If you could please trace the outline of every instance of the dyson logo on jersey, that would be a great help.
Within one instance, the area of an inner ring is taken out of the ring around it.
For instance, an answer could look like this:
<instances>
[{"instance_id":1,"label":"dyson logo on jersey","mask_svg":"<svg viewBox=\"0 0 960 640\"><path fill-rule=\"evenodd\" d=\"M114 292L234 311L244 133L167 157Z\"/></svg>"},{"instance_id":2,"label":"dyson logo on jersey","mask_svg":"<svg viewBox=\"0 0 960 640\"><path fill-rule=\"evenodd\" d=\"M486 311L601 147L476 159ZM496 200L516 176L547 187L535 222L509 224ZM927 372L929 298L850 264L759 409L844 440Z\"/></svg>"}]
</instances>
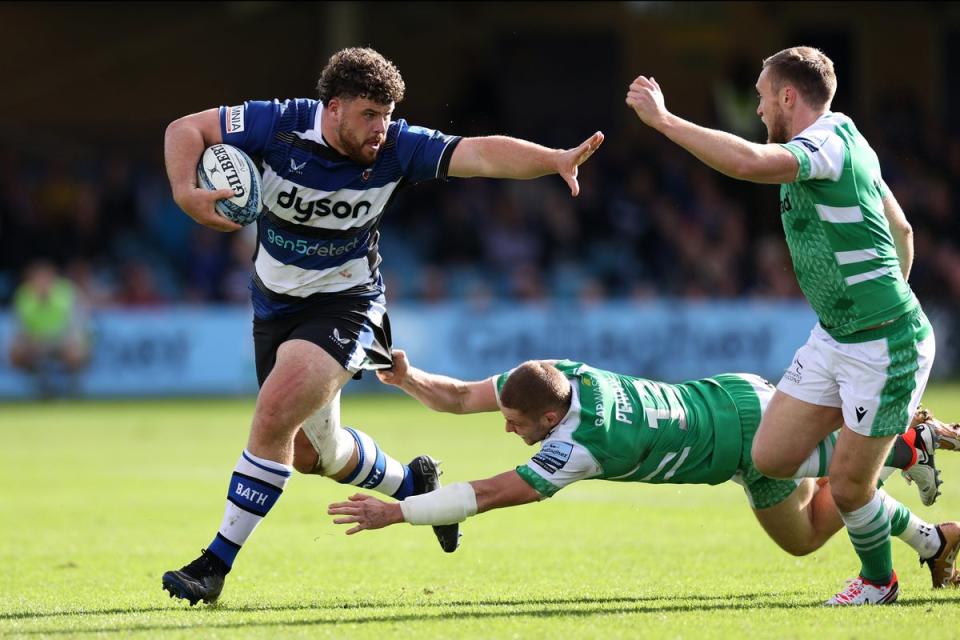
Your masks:
<instances>
[{"instance_id":1,"label":"dyson logo on jersey","mask_svg":"<svg viewBox=\"0 0 960 640\"><path fill-rule=\"evenodd\" d=\"M216 159L228 182L229 187L234 191L236 197L243 197L246 193L236 168L227 150L221 145L215 145L211 147Z\"/></svg>"},{"instance_id":2,"label":"dyson logo on jersey","mask_svg":"<svg viewBox=\"0 0 960 640\"><path fill-rule=\"evenodd\" d=\"M372 206L371 202L364 200L353 203L346 201L332 201L327 198L306 202L297 195L298 189L294 186L289 192L281 191L277 198L277 206L288 210L293 209L300 215L294 216L294 220L303 223L315 214L319 217L324 217L332 214L335 218L342 219L351 218L355 219L362 215L368 214Z\"/></svg>"},{"instance_id":3,"label":"dyson logo on jersey","mask_svg":"<svg viewBox=\"0 0 960 640\"><path fill-rule=\"evenodd\" d=\"M309 244L305 239L289 239L272 229L268 229L266 235L268 243L305 256L340 256L354 251L358 246L363 235L355 237L348 242L338 245L332 242L320 242Z\"/></svg>"}]
</instances>

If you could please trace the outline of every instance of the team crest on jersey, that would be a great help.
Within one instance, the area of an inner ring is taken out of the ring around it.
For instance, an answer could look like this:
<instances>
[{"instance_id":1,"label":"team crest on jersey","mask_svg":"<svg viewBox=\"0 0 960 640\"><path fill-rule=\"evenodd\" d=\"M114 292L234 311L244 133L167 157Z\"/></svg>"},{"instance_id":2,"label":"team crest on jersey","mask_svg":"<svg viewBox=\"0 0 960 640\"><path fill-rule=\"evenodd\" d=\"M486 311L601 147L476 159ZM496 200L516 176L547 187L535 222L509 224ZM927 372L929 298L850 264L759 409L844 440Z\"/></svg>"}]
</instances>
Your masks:
<instances>
[{"instance_id":1,"label":"team crest on jersey","mask_svg":"<svg viewBox=\"0 0 960 640\"><path fill-rule=\"evenodd\" d=\"M231 134L241 132L244 130L244 106L232 106L227 108L225 124L226 133Z\"/></svg>"},{"instance_id":2,"label":"team crest on jersey","mask_svg":"<svg viewBox=\"0 0 960 640\"><path fill-rule=\"evenodd\" d=\"M549 473L553 474L564 467L571 457L573 446L571 443L551 441L544 444L542 448L531 460Z\"/></svg>"},{"instance_id":3,"label":"team crest on jersey","mask_svg":"<svg viewBox=\"0 0 960 640\"><path fill-rule=\"evenodd\" d=\"M368 181L370 178L372 174L372 169L368 168L363 171L361 175L361 179L364 181Z\"/></svg>"}]
</instances>

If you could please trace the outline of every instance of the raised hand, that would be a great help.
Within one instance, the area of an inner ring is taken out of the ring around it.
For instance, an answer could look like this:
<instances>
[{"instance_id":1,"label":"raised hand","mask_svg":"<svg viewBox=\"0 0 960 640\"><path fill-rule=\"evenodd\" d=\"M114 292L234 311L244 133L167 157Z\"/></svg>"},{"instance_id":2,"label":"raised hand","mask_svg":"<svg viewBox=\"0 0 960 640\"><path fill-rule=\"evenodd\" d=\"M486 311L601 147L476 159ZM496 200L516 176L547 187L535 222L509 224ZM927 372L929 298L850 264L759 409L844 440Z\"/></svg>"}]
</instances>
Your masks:
<instances>
[{"instance_id":1,"label":"raised hand","mask_svg":"<svg viewBox=\"0 0 960 640\"><path fill-rule=\"evenodd\" d=\"M577 147L565 151L561 154L557 173L561 176L571 189L571 195L575 197L579 195L580 190L577 178L578 174L578 167L582 164L597 150L604 140L604 134L598 131L591 136Z\"/></svg>"},{"instance_id":2,"label":"raised hand","mask_svg":"<svg viewBox=\"0 0 960 640\"><path fill-rule=\"evenodd\" d=\"M669 113L666 108L663 94L661 88L654 78L648 78L644 76L638 76L629 86L626 98L626 104L632 108L644 124L656 128L657 124Z\"/></svg>"}]
</instances>

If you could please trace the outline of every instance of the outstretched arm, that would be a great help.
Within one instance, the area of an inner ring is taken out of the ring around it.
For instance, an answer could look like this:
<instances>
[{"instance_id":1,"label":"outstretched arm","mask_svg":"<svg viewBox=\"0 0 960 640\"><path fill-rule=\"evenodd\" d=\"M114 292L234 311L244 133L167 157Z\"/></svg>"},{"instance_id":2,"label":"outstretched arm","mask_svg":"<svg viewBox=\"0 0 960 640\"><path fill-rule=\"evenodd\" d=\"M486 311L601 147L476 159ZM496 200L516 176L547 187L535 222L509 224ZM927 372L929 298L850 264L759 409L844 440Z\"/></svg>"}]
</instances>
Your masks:
<instances>
[{"instance_id":1,"label":"outstretched arm","mask_svg":"<svg viewBox=\"0 0 960 640\"><path fill-rule=\"evenodd\" d=\"M503 136L463 138L453 151L448 172L450 177L478 177L524 179L531 179L551 174L558 174L566 181L574 197L579 194L578 169L603 142L604 136L599 130L578 146L567 150L550 149L524 140Z\"/></svg>"},{"instance_id":2,"label":"outstretched arm","mask_svg":"<svg viewBox=\"0 0 960 640\"><path fill-rule=\"evenodd\" d=\"M473 382L466 382L455 378L433 374L418 369L410 365L405 352L401 350L393 350L393 368L376 372L382 383L397 386L429 408L436 411L460 414L497 411L498 407L492 379Z\"/></svg>"},{"instance_id":3,"label":"outstretched arm","mask_svg":"<svg viewBox=\"0 0 960 640\"><path fill-rule=\"evenodd\" d=\"M778 144L757 144L726 132L702 127L672 114L666 109L663 94L655 79L639 76L629 87L626 102L645 124L658 131L712 168L730 177L753 182L780 184L795 182L800 165L794 155Z\"/></svg>"},{"instance_id":4,"label":"outstretched arm","mask_svg":"<svg viewBox=\"0 0 960 640\"><path fill-rule=\"evenodd\" d=\"M488 479L450 485L429 493L410 497L398 503L388 503L369 495L355 493L348 501L329 505L327 515L342 516L334 519L334 524L351 524L355 525L345 533L349 535L365 530L377 529L403 522L418 525L439 525L460 522L473 515L497 508L526 504L541 499L540 494L521 478L517 471L508 471Z\"/></svg>"},{"instance_id":5,"label":"outstretched arm","mask_svg":"<svg viewBox=\"0 0 960 640\"><path fill-rule=\"evenodd\" d=\"M180 208L198 223L219 231L232 231L242 228L239 224L230 221L216 213L213 205L217 200L232 198L235 194L229 189L210 191L198 187L196 178L197 164L205 148L222 141L218 108L185 116L169 124L165 132L164 151L167 173L174 199Z\"/></svg>"}]
</instances>

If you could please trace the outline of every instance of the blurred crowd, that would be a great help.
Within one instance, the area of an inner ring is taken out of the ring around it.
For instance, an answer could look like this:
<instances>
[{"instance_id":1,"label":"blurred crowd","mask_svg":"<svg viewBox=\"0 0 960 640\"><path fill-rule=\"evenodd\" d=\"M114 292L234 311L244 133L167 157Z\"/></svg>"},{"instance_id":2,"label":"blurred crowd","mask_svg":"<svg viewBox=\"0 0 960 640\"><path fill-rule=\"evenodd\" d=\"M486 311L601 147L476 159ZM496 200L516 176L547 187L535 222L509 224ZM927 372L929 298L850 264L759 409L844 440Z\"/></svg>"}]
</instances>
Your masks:
<instances>
[{"instance_id":1,"label":"blurred crowd","mask_svg":"<svg viewBox=\"0 0 960 640\"><path fill-rule=\"evenodd\" d=\"M638 124L612 136L581 170L581 196L575 199L557 176L522 182L473 179L415 185L403 190L382 223L381 249L389 300L433 303L453 299L534 301L562 298L588 303L610 299L763 297L786 298L799 296L780 226L777 187L739 183L719 175ZM159 157L148 163L122 151L75 152L49 155L10 146L0 149L0 304L9 305L29 266L42 257L57 267L88 305L138 307L183 303L246 304L256 238L255 225L233 234L221 234L196 225L173 202ZM916 255L911 283L924 302L960 299L960 141L934 129L908 104L885 104L883 122L853 116L881 158L886 178L914 226ZM720 94L715 124L761 139L758 120L741 116L756 107L748 100L741 109L725 108ZM592 131L586 129L565 143L572 146Z\"/></svg>"}]
</instances>

